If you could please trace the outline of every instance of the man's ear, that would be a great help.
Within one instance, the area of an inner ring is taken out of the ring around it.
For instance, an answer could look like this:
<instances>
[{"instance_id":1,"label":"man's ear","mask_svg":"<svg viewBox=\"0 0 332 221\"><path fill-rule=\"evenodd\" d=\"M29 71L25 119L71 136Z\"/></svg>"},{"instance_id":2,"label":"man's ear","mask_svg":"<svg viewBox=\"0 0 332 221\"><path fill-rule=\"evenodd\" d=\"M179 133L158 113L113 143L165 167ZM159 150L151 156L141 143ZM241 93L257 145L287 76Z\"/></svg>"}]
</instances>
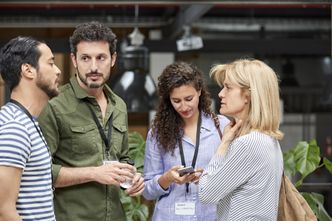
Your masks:
<instances>
[{"instance_id":1,"label":"man's ear","mask_svg":"<svg viewBox=\"0 0 332 221\"><path fill-rule=\"evenodd\" d=\"M21 65L21 70L22 78L24 75L24 77L32 79L33 78L35 78L36 74L36 69L29 64L25 63Z\"/></svg>"},{"instance_id":2,"label":"man's ear","mask_svg":"<svg viewBox=\"0 0 332 221\"><path fill-rule=\"evenodd\" d=\"M75 69L77 68L77 66L76 57L74 53L72 53L70 54L72 62L72 63Z\"/></svg>"},{"instance_id":3,"label":"man's ear","mask_svg":"<svg viewBox=\"0 0 332 221\"><path fill-rule=\"evenodd\" d=\"M115 51L111 56L111 66L112 68L115 64L117 56L117 54Z\"/></svg>"}]
</instances>

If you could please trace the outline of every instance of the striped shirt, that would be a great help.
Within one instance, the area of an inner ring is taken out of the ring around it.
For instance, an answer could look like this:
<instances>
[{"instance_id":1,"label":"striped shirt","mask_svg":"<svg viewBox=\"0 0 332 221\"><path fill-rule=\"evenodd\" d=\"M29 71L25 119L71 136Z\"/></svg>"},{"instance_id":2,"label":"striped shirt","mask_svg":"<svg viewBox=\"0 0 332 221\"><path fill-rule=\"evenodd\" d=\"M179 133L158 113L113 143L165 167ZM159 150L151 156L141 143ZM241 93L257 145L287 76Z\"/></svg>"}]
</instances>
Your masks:
<instances>
[{"instance_id":1,"label":"striped shirt","mask_svg":"<svg viewBox=\"0 0 332 221\"><path fill-rule=\"evenodd\" d=\"M43 221L50 221L55 220L53 205L53 198L51 174L51 159L48 150L38 132L35 126L39 127L37 122L34 119L35 125L32 121L19 107L14 104L9 102L0 110L0 165L15 167L23 169L18 197L16 204L16 208L23 221Z\"/></svg>"},{"instance_id":2,"label":"striped shirt","mask_svg":"<svg viewBox=\"0 0 332 221\"><path fill-rule=\"evenodd\" d=\"M265 134L258 132L252 132L234 140L229 146L227 154L223 156L216 154L211 160L200 180L199 185L199 194L200 200L204 203L212 203L217 204L217 219L224 221L232 220L233 221L257 220L266 221L273 221L277 220L277 215L280 185L283 168L283 162L281 148L277 140Z\"/></svg>"}]
</instances>

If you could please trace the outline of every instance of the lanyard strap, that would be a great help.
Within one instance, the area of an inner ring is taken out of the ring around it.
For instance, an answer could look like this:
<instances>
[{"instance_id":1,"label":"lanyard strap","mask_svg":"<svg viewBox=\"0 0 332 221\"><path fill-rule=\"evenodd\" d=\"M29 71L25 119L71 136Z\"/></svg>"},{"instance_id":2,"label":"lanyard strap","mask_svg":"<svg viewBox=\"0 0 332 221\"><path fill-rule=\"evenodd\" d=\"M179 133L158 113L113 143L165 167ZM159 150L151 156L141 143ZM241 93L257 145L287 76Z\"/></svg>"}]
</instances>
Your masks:
<instances>
[{"instance_id":1,"label":"lanyard strap","mask_svg":"<svg viewBox=\"0 0 332 221\"><path fill-rule=\"evenodd\" d=\"M212 117L214 121L215 126L217 129L220 139L222 139L222 133L220 127L220 123L217 115L213 113L212 112Z\"/></svg>"},{"instance_id":2,"label":"lanyard strap","mask_svg":"<svg viewBox=\"0 0 332 221\"><path fill-rule=\"evenodd\" d=\"M106 156L107 158L110 150L110 142L112 130L112 114L108 122L109 129L108 130L108 134L107 138L102 127L96 115L91 106L87 103L86 103L91 113L96 124L98 128L99 133L104 143L106 148L105 150L107 155Z\"/></svg>"},{"instance_id":3,"label":"lanyard strap","mask_svg":"<svg viewBox=\"0 0 332 221\"><path fill-rule=\"evenodd\" d=\"M10 99L10 102L13 103L19 107L30 119L34 125L34 126L36 129L40 137L45 145L45 146L47 149L47 151L51 159L51 154L48 146L44 138L44 137L41 132L40 128L36 125L35 120L34 120L32 115L30 113L22 104L17 101L13 99ZM51 171L51 181L53 181L53 174ZM52 184L52 189L54 192L54 187ZM52 165L52 161L51 163L51 167L53 167Z\"/></svg>"},{"instance_id":4,"label":"lanyard strap","mask_svg":"<svg viewBox=\"0 0 332 221\"><path fill-rule=\"evenodd\" d=\"M110 157L109 156L110 148L110 144L112 129L112 114L108 122L109 129L108 130L108 134L107 138L104 132L103 128L100 123L97 116L96 115L94 111L91 106L87 103L86 104L88 107L98 128L99 133L105 145L106 158ZM73 86L71 82L70 81L70 85L74 93L74 91L75 91Z\"/></svg>"},{"instance_id":5,"label":"lanyard strap","mask_svg":"<svg viewBox=\"0 0 332 221\"><path fill-rule=\"evenodd\" d=\"M35 120L34 120L32 115L30 113L22 104L17 101L13 99L10 99L10 102L13 103L19 107L30 119L34 125L34 126L36 129L40 137L48 150L49 153L49 151L48 146L46 142L43 137L39 127L36 125Z\"/></svg>"},{"instance_id":6,"label":"lanyard strap","mask_svg":"<svg viewBox=\"0 0 332 221\"><path fill-rule=\"evenodd\" d=\"M196 164L198 153L200 141L200 130L202 121L201 112L199 114L198 124L197 122L196 139L196 141L195 150L192 162L192 166L194 169ZM186 166L184 154L182 143L182 142L181 138L178 143L179 143L179 147L181 159L181 162L184 167ZM189 190L189 183L186 183L186 191L188 194Z\"/></svg>"}]
</instances>

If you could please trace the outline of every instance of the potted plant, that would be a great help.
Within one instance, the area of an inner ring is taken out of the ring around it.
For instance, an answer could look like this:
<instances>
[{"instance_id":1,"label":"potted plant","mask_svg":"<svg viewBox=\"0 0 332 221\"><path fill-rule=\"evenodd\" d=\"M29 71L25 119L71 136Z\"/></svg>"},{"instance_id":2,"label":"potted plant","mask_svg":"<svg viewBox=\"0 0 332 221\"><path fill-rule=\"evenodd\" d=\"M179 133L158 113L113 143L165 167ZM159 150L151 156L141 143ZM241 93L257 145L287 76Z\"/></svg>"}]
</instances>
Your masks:
<instances>
[{"instance_id":1,"label":"potted plant","mask_svg":"<svg viewBox=\"0 0 332 221\"><path fill-rule=\"evenodd\" d=\"M325 167L332 175L332 163L326 157L322 158L320 154L320 148L317 144L316 140L312 139L309 143L305 141L301 141L293 148L283 154L284 160L284 171L286 175L294 177L296 175L299 177L294 185L298 188L302 186L303 181L306 177L314 172L318 169ZM311 208L314 212L318 220L323 221L332 221L332 219L327 212L324 207L324 196L320 194L312 192L303 192L301 193L308 203Z\"/></svg>"},{"instance_id":2,"label":"potted plant","mask_svg":"<svg viewBox=\"0 0 332 221\"><path fill-rule=\"evenodd\" d=\"M147 220L149 215L149 211L148 206L143 203L142 200L142 196L131 197L126 194L122 191L121 196L121 201L123 205L126 215L128 221L145 221ZM141 134L137 132L131 132L128 137L129 143L129 157L135 161L135 165L137 169L137 171L142 173L143 171L144 161L145 145L145 141Z\"/></svg>"}]
</instances>

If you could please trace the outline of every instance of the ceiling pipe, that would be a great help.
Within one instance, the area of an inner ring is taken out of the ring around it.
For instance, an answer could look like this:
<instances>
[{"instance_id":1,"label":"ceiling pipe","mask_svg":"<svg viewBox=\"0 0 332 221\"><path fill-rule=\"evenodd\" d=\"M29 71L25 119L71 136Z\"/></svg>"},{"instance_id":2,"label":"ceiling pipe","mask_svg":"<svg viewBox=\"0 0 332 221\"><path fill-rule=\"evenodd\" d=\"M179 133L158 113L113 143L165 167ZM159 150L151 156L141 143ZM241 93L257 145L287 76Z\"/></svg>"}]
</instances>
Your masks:
<instances>
[{"instance_id":1,"label":"ceiling pipe","mask_svg":"<svg viewBox=\"0 0 332 221\"><path fill-rule=\"evenodd\" d=\"M318 1L312 0L301 0L295 1L281 0L277 2L273 2L264 0L258 1L222 1L224 2L216 1L175 1L117 1L75 1L76 2L70 1L28 1L30 2L22 1L17 1L13 0L11 1L2 1L0 4L0 8L11 8L15 7L26 8L100 8L111 8L123 6L128 7L134 7L135 4L141 7L177 7L182 5L203 4L212 4L216 7L231 8L329 8L331 4L330 0L322 0Z\"/></svg>"}]
</instances>

